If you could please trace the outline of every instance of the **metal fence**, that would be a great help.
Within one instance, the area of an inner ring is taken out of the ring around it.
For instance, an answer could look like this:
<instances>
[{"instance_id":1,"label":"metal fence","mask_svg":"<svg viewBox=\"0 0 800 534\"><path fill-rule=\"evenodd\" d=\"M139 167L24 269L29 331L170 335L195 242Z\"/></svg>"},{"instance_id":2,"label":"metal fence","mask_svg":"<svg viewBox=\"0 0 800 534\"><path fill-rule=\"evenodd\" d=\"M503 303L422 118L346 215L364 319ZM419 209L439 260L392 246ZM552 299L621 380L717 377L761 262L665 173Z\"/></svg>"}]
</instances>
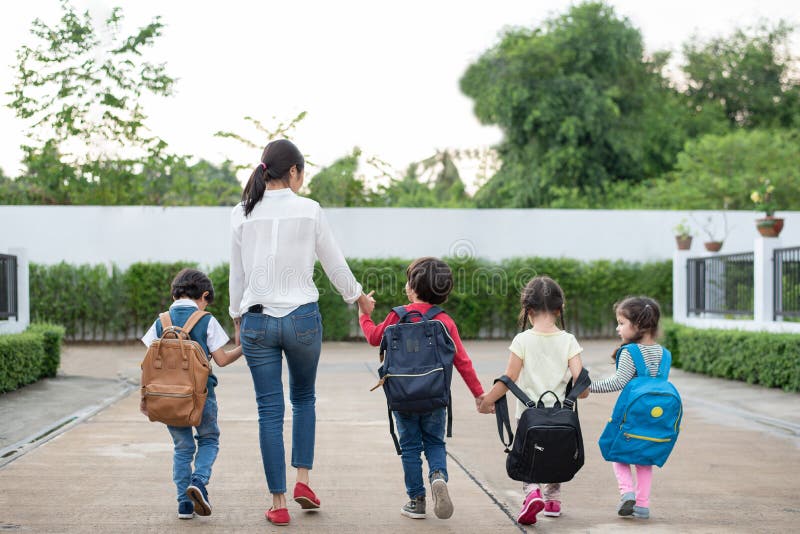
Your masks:
<instances>
[{"instance_id":1,"label":"metal fence","mask_svg":"<svg viewBox=\"0 0 800 534\"><path fill-rule=\"evenodd\" d=\"M17 260L16 256L0 254L0 319L7 319L11 317L17 317Z\"/></svg>"},{"instance_id":2,"label":"metal fence","mask_svg":"<svg viewBox=\"0 0 800 534\"><path fill-rule=\"evenodd\" d=\"M741 253L688 259L687 264L687 312L692 314L753 315L754 305L754 253Z\"/></svg>"},{"instance_id":3,"label":"metal fence","mask_svg":"<svg viewBox=\"0 0 800 534\"><path fill-rule=\"evenodd\" d=\"M774 320L783 320L789 318L800 318L800 247L775 249L773 259L774 271L773 294L774 311Z\"/></svg>"}]
</instances>

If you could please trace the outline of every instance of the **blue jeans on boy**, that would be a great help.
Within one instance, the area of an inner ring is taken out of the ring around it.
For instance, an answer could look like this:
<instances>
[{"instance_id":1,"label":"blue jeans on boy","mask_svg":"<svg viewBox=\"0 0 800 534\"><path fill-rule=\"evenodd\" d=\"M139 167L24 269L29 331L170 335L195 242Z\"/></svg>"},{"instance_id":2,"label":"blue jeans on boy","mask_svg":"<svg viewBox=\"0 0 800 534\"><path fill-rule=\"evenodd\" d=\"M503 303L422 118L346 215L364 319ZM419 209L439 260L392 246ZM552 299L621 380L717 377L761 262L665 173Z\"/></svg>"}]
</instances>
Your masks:
<instances>
[{"instance_id":1,"label":"blue jeans on boy","mask_svg":"<svg viewBox=\"0 0 800 534\"><path fill-rule=\"evenodd\" d=\"M183 427L167 426L174 443L173 472L173 480L176 486L178 502L192 502L186 494L186 490L190 483L192 478L196 478L204 484L208 484L213 464L218 454L220 433L217 421L217 404L213 387L209 387L208 396L205 403L201 423L196 427ZM191 469L194 460L194 471Z\"/></svg>"},{"instance_id":2,"label":"blue jeans on boy","mask_svg":"<svg viewBox=\"0 0 800 534\"><path fill-rule=\"evenodd\" d=\"M285 407L282 378L282 359L285 354L289 375L289 395L292 406L292 448L291 465L296 468L312 468L314 456L315 436L315 381L321 349L322 333L321 318L317 302L302 305L285 317L275 317L261 313L247 313L243 315L240 333L242 349L252 376L258 409L260 448L269 492L275 494L286 493L286 472L283 433Z\"/></svg>"},{"instance_id":3,"label":"blue jeans on boy","mask_svg":"<svg viewBox=\"0 0 800 534\"><path fill-rule=\"evenodd\" d=\"M429 478L435 471L439 471L448 480L446 464L446 451L444 439L446 424L446 408L441 408L427 413L393 412L399 436L399 441L402 452L401 456L407 493L410 499L426 494L422 473L421 451L425 453L429 469Z\"/></svg>"}]
</instances>

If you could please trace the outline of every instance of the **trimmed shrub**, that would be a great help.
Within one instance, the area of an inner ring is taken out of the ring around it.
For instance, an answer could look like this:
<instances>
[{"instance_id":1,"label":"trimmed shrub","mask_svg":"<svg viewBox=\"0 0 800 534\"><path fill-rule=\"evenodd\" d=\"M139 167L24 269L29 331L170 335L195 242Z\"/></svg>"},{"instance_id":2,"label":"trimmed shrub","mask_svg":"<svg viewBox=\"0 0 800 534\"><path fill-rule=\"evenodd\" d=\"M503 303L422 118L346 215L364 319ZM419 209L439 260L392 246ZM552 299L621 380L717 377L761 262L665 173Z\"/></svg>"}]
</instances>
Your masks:
<instances>
[{"instance_id":1,"label":"trimmed shrub","mask_svg":"<svg viewBox=\"0 0 800 534\"><path fill-rule=\"evenodd\" d=\"M60 326L44 324L31 325L24 333L0 335L0 393L11 391L44 377L55 376L60 362L60 350L64 329Z\"/></svg>"},{"instance_id":2,"label":"trimmed shrub","mask_svg":"<svg viewBox=\"0 0 800 534\"><path fill-rule=\"evenodd\" d=\"M800 336L793 334L784 334L713 329L698 329L672 323L664 323L664 345L672 352L674 365L687 371L699 373L797 392L800 391Z\"/></svg>"},{"instance_id":3,"label":"trimmed shrub","mask_svg":"<svg viewBox=\"0 0 800 534\"><path fill-rule=\"evenodd\" d=\"M645 294L660 301L664 315L671 315L671 262L638 263L541 258L519 258L495 262L471 258L445 258L454 273L454 288L443 308L455 319L463 338L509 338L516 333L520 290L536 274L546 274L557 280L565 290L567 328L581 338L614 335L615 320L612 308L613 302L629 294ZM31 265L31 309L34 320L64 324L68 340L133 340L139 338L171 301L169 289L172 278L181 268L198 266L184 262L171 263L136 263L123 273L115 267L61 264L49 266ZM405 271L410 259L352 259L347 262L367 293L374 290L377 303L373 318L377 322L382 321L394 306L405 304ZM319 305L323 319L323 339L328 340L344 340L356 337L359 332L356 307L345 303L330 282L318 263L313 275L320 294ZM208 309L231 335L233 328L229 315L228 264L221 264L207 271L215 287L215 299Z\"/></svg>"},{"instance_id":4,"label":"trimmed shrub","mask_svg":"<svg viewBox=\"0 0 800 534\"><path fill-rule=\"evenodd\" d=\"M29 326L28 331L42 336L43 348L44 353L41 364L40 373L40 377L55 377L60 364L61 346L65 331L62 326L48 323L39 323Z\"/></svg>"}]
</instances>

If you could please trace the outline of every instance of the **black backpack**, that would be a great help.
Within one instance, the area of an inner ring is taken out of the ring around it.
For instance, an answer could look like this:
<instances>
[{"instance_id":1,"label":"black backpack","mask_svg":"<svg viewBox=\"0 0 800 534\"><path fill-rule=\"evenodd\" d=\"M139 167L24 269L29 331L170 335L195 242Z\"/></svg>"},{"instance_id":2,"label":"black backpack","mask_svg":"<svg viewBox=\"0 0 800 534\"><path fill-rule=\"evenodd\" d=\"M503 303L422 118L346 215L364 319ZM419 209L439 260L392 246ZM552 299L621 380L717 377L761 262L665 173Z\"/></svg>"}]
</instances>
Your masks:
<instances>
[{"instance_id":1,"label":"black backpack","mask_svg":"<svg viewBox=\"0 0 800 534\"><path fill-rule=\"evenodd\" d=\"M382 385L387 400L390 431L397 453L402 454L395 432L392 411L424 413L443 407L448 407L447 436L452 436L452 413L450 389L455 351L455 344L443 323L433 318L444 311L435 306L423 314L417 311L408 311L403 305L392 309L399 317L399 322L386 327L380 346L382 364L378 370L380 381L372 390ZM418 317L419 321L411 321Z\"/></svg>"},{"instance_id":2,"label":"black backpack","mask_svg":"<svg viewBox=\"0 0 800 534\"><path fill-rule=\"evenodd\" d=\"M501 442L505 445L508 454L506 465L508 476L512 479L525 482L548 483L556 483L570 481L584 464L584 449L577 409L577 398L591 383L588 372L583 368L575 385L571 387L572 380L568 384L563 406L554 392L548 391L541 395L537 402L531 401L510 378L504 375L494 381L502 381L516 397L520 399L527 407L521 414L517 428L516 439L511 430L507 401L505 395L495 403L495 410ZM556 396L554 407L546 408L542 399L549 394ZM504 436L504 427L508 435L508 443Z\"/></svg>"}]
</instances>

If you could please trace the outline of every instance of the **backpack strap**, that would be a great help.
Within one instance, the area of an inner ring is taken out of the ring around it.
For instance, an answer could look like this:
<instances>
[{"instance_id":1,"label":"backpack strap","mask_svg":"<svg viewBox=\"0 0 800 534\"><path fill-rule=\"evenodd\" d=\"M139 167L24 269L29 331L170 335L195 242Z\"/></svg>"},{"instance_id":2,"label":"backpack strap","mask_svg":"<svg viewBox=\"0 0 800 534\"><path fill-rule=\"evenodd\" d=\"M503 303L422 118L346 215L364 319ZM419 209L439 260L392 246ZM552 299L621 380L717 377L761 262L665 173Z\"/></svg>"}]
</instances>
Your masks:
<instances>
[{"instance_id":1,"label":"backpack strap","mask_svg":"<svg viewBox=\"0 0 800 534\"><path fill-rule=\"evenodd\" d=\"M406 310L405 306L399 306L392 308L392 311L397 314L399 318L399 322L403 322L404 318L405 319L409 312Z\"/></svg>"},{"instance_id":2,"label":"backpack strap","mask_svg":"<svg viewBox=\"0 0 800 534\"><path fill-rule=\"evenodd\" d=\"M670 371L672 358L669 350L662 346L662 356L658 371L657 376L667 381Z\"/></svg>"},{"instance_id":3,"label":"backpack strap","mask_svg":"<svg viewBox=\"0 0 800 534\"><path fill-rule=\"evenodd\" d=\"M499 436L505 448L506 453L510 452L510 447L513 441L514 437L513 433L511 429L510 418L507 400L507 396L505 395L495 402L495 412ZM535 402L530 399L508 376L504 375L494 380L494 383L500 381L518 398L528 407L534 406ZM508 437L508 441L505 440L504 429Z\"/></svg>"},{"instance_id":4,"label":"backpack strap","mask_svg":"<svg viewBox=\"0 0 800 534\"><path fill-rule=\"evenodd\" d=\"M160 314L159 317L162 327L162 331L172 326L171 316L170 315L169 311L167 311Z\"/></svg>"},{"instance_id":5,"label":"backpack strap","mask_svg":"<svg viewBox=\"0 0 800 534\"><path fill-rule=\"evenodd\" d=\"M185 324L181 327L188 337L192 330L196 325L204 316L210 313L206 311L197 310L190 315Z\"/></svg>"},{"instance_id":6,"label":"backpack strap","mask_svg":"<svg viewBox=\"0 0 800 534\"><path fill-rule=\"evenodd\" d=\"M428 311L423 314L423 317L428 320L431 320L438 315L445 312L442 309L437 306L432 306Z\"/></svg>"},{"instance_id":7,"label":"backpack strap","mask_svg":"<svg viewBox=\"0 0 800 534\"><path fill-rule=\"evenodd\" d=\"M620 348L619 354L621 354L622 349L628 349L628 351L636 368L637 375L641 377L649 377L649 371L643 356L637 344L635 343L630 343ZM619 358L617 358L617 366L618 364Z\"/></svg>"},{"instance_id":8,"label":"backpack strap","mask_svg":"<svg viewBox=\"0 0 800 534\"><path fill-rule=\"evenodd\" d=\"M578 397L591 385L591 380L588 371L583 367L574 385L572 383L572 379L568 382L566 395L564 401L564 405L566 408L573 409L577 404Z\"/></svg>"}]
</instances>

